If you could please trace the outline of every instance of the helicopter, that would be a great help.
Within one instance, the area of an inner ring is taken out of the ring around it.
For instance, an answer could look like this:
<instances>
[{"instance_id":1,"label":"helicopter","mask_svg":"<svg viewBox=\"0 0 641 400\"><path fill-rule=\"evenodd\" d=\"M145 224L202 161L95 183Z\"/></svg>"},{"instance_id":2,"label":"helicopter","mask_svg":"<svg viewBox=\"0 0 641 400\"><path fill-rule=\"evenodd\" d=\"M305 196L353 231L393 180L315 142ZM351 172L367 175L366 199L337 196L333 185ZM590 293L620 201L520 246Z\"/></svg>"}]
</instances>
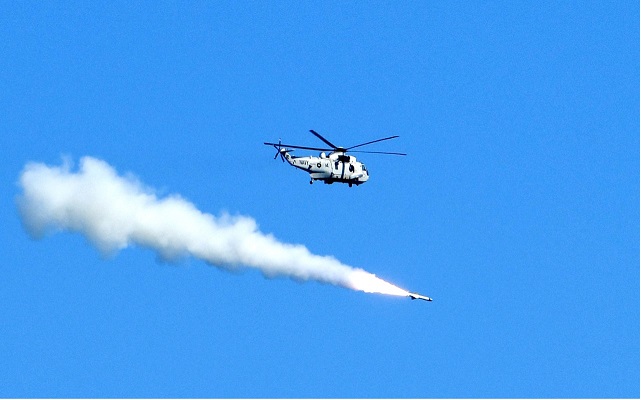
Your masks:
<instances>
[{"instance_id":1,"label":"helicopter","mask_svg":"<svg viewBox=\"0 0 641 400\"><path fill-rule=\"evenodd\" d=\"M359 147L399 137L398 135L379 139L349 147L340 147L333 144L314 130L309 131L331 148L324 148L290 145L281 143L280 138L278 143L264 142L264 144L273 146L277 151L274 160L280 155L282 162L286 161L291 165L310 174L310 185L316 180L322 181L326 184L331 184L335 182L346 183L351 187L361 185L369 179L369 173L364 163L356 161L356 157L345 154L349 151L355 153L383 154L405 156L405 153L391 152L351 150ZM297 157L290 154L294 149L315 150L321 152L318 157L312 156Z\"/></svg>"}]
</instances>

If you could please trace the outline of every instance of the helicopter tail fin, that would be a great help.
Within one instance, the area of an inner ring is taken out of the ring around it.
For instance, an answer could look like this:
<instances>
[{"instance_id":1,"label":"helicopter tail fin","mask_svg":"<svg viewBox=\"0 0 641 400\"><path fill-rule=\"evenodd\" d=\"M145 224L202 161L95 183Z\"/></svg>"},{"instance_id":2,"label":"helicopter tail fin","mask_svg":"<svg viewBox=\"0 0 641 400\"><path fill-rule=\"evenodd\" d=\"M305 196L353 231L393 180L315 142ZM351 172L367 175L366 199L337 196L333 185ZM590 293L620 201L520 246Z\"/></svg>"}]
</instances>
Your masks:
<instances>
[{"instance_id":1,"label":"helicopter tail fin","mask_svg":"<svg viewBox=\"0 0 641 400\"><path fill-rule=\"evenodd\" d=\"M289 158L287 153L294 151L293 149L289 149L284 147L282 147L280 139L278 144L273 144L273 146L277 151L274 157L275 160L280 155L282 162L286 162L285 157Z\"/></svg>"},{"instance_id":2,"label":"helicopter tail fin","mask_svg":"<svg viewBox=\"0 0 641 400\"><path fill-rule=\"evenodd\" d=\"M289 153L294 151L294 149L292 149L285 147L282 143L280 139L279 139L278 143L266 142L263 143L266 145L270 145L274 147L277 151L274 157L274 159L278 158L279 154L283 163L287 160L291 165Z\"/></svg>"}]
</instances>

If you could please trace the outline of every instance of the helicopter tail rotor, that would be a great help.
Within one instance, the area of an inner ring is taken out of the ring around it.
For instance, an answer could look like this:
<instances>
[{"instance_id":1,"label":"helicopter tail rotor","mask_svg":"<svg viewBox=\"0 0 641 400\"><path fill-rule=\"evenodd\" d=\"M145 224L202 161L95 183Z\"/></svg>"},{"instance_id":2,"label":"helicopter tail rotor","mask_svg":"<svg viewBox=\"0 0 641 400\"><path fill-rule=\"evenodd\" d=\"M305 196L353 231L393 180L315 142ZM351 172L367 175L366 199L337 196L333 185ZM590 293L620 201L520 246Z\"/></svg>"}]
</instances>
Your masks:
<instances>
[{"instance_id":1,"label":"helicopter tail rotor","mask_svg":"<svg viewBox=\"0 0 641 400\"><path fill-rule=\"evenodd\" d=\"M280 152L281 144L281 140L279 139L278 145L274 144L273 146L277 151L277 152L274 157L274 161L281 153Z\"/></svg>"},{"instance_id":2,"label":"helicopter tail rotor","mask_svg":"<svg viewBox=\"0 0 641 400\"><path fill-rule=\"evenodd\" d=\"M274 157L274 159L278 158L279 154L282 162L285 162L285 158L284 158L283 154L293 150L288 149L282 146L282 144L280 138L278 144L272 143L264 143L267 144L272 144L272 145L277 151L277 152Z\"/></svg>"}]
</instances>

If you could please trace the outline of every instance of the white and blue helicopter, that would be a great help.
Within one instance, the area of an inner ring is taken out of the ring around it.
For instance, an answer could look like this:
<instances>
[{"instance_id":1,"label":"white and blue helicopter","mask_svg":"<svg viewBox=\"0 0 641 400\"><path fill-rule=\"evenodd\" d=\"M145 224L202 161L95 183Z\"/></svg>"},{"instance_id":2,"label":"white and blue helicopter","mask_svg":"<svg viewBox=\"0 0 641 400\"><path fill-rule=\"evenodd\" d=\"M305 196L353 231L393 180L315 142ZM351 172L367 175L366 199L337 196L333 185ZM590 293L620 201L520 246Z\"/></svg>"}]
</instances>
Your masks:
<instances>
[{"instance_id":1,"label":"white and blue helicopter","mask_svg":"<svg viewBox=\"0 0 641 400\"><path fill-rule=\"evenodd\" d=\"M369 178L369 174L365 164L356 160L354 156L346 155L348 151L356 153L383 154L405 156L405 153L372 151L352 151L352 149L379 142L396 138L399 136L393 136L379 139L349 147L342 147L336 146L330 142L314 130L309 131L331 148L322 148L282 144L280 139L278 143L264 142L265 145L272 145L277 151L274 160L280 155L283 162L287 161L291 165L310 174L310 185L316 180L322 181L326 184L331 184L335 182L346 183L350 186L364 184ZM289 154L295 149L315 150L321 152L318 157L314 156L295 157Z\"/></svg>"}]
</instances>

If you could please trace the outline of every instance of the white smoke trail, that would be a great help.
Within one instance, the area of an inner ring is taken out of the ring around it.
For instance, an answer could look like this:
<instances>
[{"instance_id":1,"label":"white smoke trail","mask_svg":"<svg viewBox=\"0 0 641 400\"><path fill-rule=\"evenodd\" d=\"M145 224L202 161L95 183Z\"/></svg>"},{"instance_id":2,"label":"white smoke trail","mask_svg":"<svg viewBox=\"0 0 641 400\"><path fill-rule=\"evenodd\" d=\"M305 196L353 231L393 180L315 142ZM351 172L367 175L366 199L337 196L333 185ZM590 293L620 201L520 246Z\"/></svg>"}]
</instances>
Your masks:
<instances>
[{"instance_id":1,"label":"white smoke trail","mask_svg":"<svg viewBox=\"0 0 641 400\"><path fill-rule=\"evenodd\" d=\"M176 195L159 199L132 176L122 177L106 162L90 157L83 157L78 172L73 172L69 162L50 167L41 163L28 163L19 178L23 193L17 200L24 225L34 237L41 237L51 228L78 232L86 236L103 252L113 252L133 244L151 248L165 258L190 255L218 267L232 270L241 267L257 268L267 277L286 276L296 280L314 280L366 292L405 296L409 293L363 270L345 265L332 257L313 255L305 246L281 243L271 235L260 232L255 221L250 217L215 216L201 212L192 204Z\"/></svg>"}]
</instances>

